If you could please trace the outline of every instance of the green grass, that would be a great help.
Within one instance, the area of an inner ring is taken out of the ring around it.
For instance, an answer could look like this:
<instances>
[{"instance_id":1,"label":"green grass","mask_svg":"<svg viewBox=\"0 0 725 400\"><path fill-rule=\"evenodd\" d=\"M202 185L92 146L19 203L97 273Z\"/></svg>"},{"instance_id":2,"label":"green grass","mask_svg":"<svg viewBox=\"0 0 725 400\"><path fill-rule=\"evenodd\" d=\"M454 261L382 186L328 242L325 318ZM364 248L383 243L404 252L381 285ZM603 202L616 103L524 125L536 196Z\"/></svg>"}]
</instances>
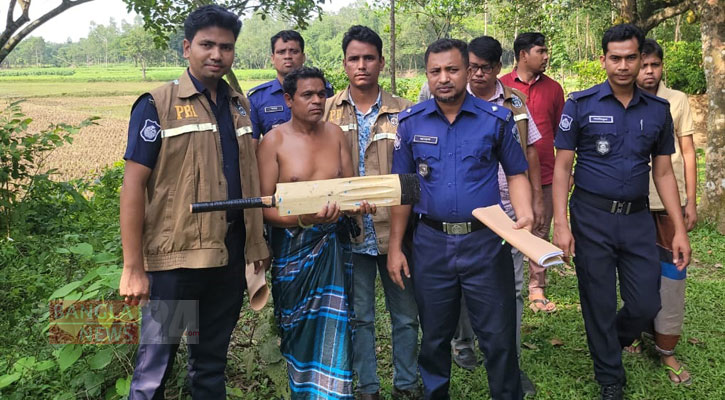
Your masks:
<instances>
[{"instance_id":1,"label":"green grass","mask_svg":"<svg viewBox=\"0 0 725 400\"><path fill-rule=\"evenodd\" d=\"M109 82L68 82L46 81L35 81L19 83L0 79L0 98L44 98L67 97L88 97L137 96L156 87L160 86L163 82L155 81ZM240 80L240 84L245 93L251 88L266 81L263 80Z\"/></svg>"},{"instance_id":2,"label":"green grass","mask_svg":"<svg viewBox=\"0 0 725 400\"><path fill-rule=\"evenodd\" d=\"M141 81L143 77L141 67L128 64L118 64L118 65L66 68L55 67L39 68L6 69L0 70L0 82L128 82ZM153 81L166 81L176 79L186 67L181 66L177 67L148 67L146 73L146 80ZM245 70L239 69L234 71L239 80L270 80L276 78L276 72L271 69L255 69Z\"/></svg>"}]
</instances>

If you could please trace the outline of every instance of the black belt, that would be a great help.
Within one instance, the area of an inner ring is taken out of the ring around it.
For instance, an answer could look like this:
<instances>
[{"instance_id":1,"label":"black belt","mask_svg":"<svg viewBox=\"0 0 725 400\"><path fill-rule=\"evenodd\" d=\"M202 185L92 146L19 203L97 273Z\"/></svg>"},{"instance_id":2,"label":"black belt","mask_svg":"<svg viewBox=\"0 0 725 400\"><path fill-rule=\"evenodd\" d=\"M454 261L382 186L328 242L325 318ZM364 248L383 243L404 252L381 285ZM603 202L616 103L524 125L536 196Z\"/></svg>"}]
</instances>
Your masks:
<instances>
[{"instance_id":1,"label":"black belt","mask_svg":"<svg viewBox=\"0 0 725 400\"><path fill-rule=\"evenodd\" d=\"M631 201L623 201L611 200L592 193L579 188L575 188L573 195L577 199L591 206L613 214L621 214L626 215L650 208L647 197Z\"/></svg>"},{"instance_id":2,"label":"black belt","mask_svg":"<svg viewBox=\"0 0 725 400\"><path fill-rule=\"evenodd\" d=\"M459 235L466 234L477 231L486 227L480 221L476 220L468 222L458 222L454 223L437 221L429 218L425 215L420 214L420 221L433 228L451 235Z\"/></svg>"}]
</instances>

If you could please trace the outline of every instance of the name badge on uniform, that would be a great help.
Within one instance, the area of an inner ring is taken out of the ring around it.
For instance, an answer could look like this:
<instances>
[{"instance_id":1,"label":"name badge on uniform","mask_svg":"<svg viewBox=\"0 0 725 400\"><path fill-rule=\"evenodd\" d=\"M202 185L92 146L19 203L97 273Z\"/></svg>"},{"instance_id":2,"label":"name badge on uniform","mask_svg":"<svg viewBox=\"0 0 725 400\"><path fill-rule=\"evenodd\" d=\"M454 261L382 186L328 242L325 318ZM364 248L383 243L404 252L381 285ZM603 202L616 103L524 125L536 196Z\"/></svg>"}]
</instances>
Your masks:
<instances>
[{"instance_id":1,"label":"name badge on uniform","mask_svg":"<svg viewBox=\"0 0 725 400\"><path fill-rule=\"evenodd\" d=\"M596 141L596 148L597 152L601 155L605 155L609 153L610 151L610 144L608 140L603 137Z\"/></svg>"},{"instance_id":2,"label":"name badge on uniform","mask_svg":"<svg viewBox=\"0 0 725 400\"><path fill-rule=\"evenodd\" d=\"M588 117L589 123L609 124L613 124L614 122L613 116L603 116L591 115Z\"/></svg>"},{"instance_id":3,"label":"name badge on uniform","mask_svg":"<svg viewBox=\"0 0 725 400\"><path fill-rule=\"evenodd\" d=\"M414 135L413 142L414 143L421 143L428 144L437 145L438 141L438 137L430 136L418 135Z\"/></svg>"},{"instance_id":4,"label":"name badge on uniform","mask_svg":"<svg viewBox=\"0 0 725 400\"><path fill-rule=\"evenodd\" d=\"M283 111L283 106L279 105L275 105L277 106L269 106L264 108L264 113L268 113L281 112Z\"/></svg>"}]
</instances>

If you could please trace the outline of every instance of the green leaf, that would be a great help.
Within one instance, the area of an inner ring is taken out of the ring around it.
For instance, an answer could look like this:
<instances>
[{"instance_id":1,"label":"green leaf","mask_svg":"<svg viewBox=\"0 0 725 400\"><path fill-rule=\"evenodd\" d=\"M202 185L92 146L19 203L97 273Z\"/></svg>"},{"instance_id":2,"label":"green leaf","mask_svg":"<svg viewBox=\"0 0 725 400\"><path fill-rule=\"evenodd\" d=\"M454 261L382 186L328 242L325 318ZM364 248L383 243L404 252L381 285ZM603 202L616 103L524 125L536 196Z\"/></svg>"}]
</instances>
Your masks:
<instances>
[{"instance_id":1,"label":"green leaf","mask_svg":"<svg viewBox=\"0 0 725 400\"><path fill-rule=\"evenodd\" d=\"M272 364L282 360L282 355L277 344L276 338L271 338L263 342L259 350L260 356L265 362Z\"/></svg>"},{"instance_id":2,"label":"green leaf","mask_svg":"<svg viewBox=\"0 0 725 400\"><path fill-rule=\"evenodd\" d=\"M58 289L50 296L50 299L60 298L66 296L77 288L82 284L82 281L73 281Z\"/></svg>"},{"instance_id":3,"label":"green leaf","mask_svg":"<svg viewBox=\"0 0 725 400\"><path fill-rule=\"evenodd\" d=\"M131 377L129 376L126 378L118 378L115 383L116 393L121 396L128 396L130 389Z\"/></svg>"},{"instance_id":4,"label":"green leaf","mask_svg":"<svg viewBox=\"0 0 725 400\"><path fill-rule=\"evenodd\" d=\"M82 347L79 345L73 344L65 345L58 355L58 363L61 371L65 370L72 365L79 359L82 354Z\"/></svg>"},{"instance_id":5,"label":"green leaf","mask_svg":"<svg viewBox=\"0 0 725 400\"><path fill-rule=\"evenodd\" d=\"M36 363L36 358L32 356L30 357L25 357L18 359L15 363L12 369L18 372L22 372L23 370L32 369Z\"/></svg>"},{"instance_id":6,"label":"green leaf","mask_svg":"<svg viewBox=\"0 0 725 400\"><path fill-rule=\"evenodd\" d=\"M118 260L118 257L112 254L105 252L104 252L93 255L93 261L98 264L110 263L114 262Z\"/></svg>"},{"instance_id":7,"label":"green leaf","mask_svg":"<svg viewBox=\"0 0 725 400\"><path fill-rule=\"evenodd\" d=\"M70 252L71 251L66 248L60 247L61 248L56 248L56 253L61 254L69 254Z\"/></svg>"},{"instance_id":8,"label":"green leaf","mask_svg":"<svg viewBox=\"0 0 725 400\"><path fill-rule=\"evenodd\" d=\"M16 372L17 373L8 374L1 376L0 377L0 389L1 389L10 385L16 381L21 377L21 374Z\"/></svg>"},{"instance_id":9,"label":"green leaf","mask_svg":"<svg viewBox=\"0 0 725 400\"><path fill-rule=\"evenodd\" d=\"M89 244L84 242L70 247L69 249L72 253L84 256L91 257L93 254L93 249L92 245Z\"/></svg>"},{"instance_id":10,"label":"green leaf","mask_svg":"<svg viewBox=\"0 0 725 400\"><path fill-rule=\"evenodd\" d=\"M56 362L55 362L51 360L46 360L41 362L40 362L35 366L35 370L40 372L45 371L51 368L56 365Z\"/></svg>"},{"instance_id":11,"label":"green leaf","mask_svg":"<svg viewBox=\"0 0 725 400\"><path fill-rule=\"evenodd\" d=\"M104 368L112 361L113 357L113 348L107 347L99 351L90 358L88 362L91 369L96 370Z\"/></svg>"}]
</instances>

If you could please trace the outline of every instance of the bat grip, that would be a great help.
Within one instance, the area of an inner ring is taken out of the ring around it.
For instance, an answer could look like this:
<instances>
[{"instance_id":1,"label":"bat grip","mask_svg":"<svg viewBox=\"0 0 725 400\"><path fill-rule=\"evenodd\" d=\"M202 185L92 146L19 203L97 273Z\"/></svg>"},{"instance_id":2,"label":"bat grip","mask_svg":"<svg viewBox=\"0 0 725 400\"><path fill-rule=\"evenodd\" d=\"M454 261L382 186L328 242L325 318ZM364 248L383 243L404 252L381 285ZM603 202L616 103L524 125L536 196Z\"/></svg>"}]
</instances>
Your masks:
<instances>
[{"instance_id":1,"label":"bat grip","mask_svg":"<svg viewBox=\"0 0 725 400\"><path fill-rule=\"evenodd\" d=\"M190 206L191 213L197 213L217 211L222 211L239 209L258 208L270 208L275 206L273 196L266 196L264 197L260 197L236 199L209 202L193 203Z\"/></svg>"}]
</instances>

